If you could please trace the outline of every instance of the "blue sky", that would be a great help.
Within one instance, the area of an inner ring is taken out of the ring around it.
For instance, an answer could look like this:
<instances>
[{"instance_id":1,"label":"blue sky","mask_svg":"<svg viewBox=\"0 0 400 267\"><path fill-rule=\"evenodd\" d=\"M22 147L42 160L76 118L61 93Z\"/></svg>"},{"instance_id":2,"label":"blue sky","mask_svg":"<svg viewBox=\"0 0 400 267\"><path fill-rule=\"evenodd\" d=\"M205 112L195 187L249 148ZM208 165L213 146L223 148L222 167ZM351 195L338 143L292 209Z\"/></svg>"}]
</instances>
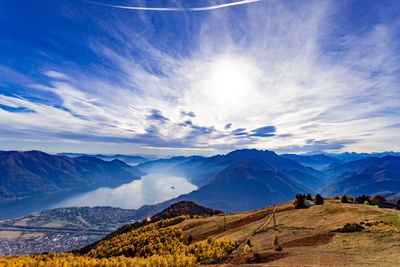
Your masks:
<instances>
[{"instance_id":1,"label":"blue sky","mask_svg":"<svg viewBox=\"0 0 400 267\"><path fill-rule=\"evenodd\" d=\"M0 149L38 149L50 152L68 151L95 153L162 154L209 154L247 147L297 153L315 150L336 151L373 151L400 150L399 134L400 122L400 6L399 1L202 1L112 1L100 0L96 3L78 0L6 0L0 3ZM160 10L134 10L135 6Z\"/></svg>"}]
</instances>

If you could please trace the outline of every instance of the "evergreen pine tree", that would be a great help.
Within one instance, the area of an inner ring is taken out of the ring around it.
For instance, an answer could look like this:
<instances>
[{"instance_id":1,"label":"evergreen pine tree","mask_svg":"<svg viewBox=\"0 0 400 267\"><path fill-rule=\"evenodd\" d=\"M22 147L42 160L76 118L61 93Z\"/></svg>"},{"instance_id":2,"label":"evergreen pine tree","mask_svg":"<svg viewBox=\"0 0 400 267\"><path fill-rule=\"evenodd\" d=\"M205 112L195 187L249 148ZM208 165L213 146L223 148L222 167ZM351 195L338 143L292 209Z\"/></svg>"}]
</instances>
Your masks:
<instances>
[{"instance_id":1,"label":"evergreen pine tree","mask_svg":"<svg viewBox=\"0 0 400 267\"><path fill-rule=\"evenodd\" d=\"M324 203L324 201L321 195L319 194L318 193L315 197L315 201L316 205L323 205Z\"/></svg>"}]
</instances>

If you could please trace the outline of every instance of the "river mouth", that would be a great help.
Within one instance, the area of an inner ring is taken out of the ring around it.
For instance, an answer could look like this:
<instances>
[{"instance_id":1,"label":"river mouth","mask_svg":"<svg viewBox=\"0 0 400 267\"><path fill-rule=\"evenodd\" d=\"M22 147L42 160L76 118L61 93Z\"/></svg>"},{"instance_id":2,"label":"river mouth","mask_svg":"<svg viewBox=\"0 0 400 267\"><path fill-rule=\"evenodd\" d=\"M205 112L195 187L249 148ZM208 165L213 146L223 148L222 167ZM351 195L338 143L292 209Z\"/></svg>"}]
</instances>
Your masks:
<instances>
[{"instance_id":1,"label":"river mouth","mask_svg":"<svg viewBox=\"0 0 400 267\"><path fill-rule=\"evenodd\" d=\"M137 209L144 205L149 205L154 204L168 200L190 192L198 188L183 177L166 174L155 174L151 173L137 180L114 187L105 186L94 188L77 190L32 198L0 204L0 220L18 218L35 212L39 212L48 209L64 207L99 206L108 206L129 209Z\"/></svg>"}]
</instances>

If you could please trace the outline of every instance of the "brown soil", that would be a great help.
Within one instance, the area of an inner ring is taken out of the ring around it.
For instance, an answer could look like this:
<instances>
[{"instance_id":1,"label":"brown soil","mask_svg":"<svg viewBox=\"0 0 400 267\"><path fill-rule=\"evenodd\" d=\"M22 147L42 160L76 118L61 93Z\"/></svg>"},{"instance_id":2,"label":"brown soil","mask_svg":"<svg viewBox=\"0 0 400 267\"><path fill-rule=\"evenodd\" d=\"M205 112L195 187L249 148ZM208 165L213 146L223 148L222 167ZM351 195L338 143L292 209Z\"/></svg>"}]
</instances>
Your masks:
<instances>
[{"instance_id":1,"label":"brown soil","mask_svg":"<svg viewBox=\"0 0 400 267\"><path fill-rule=\"evenodd\" d=\"M230 266L231 265L252 264L263 263L268 263L285 257L289 254L286 252L279 252L268 250L264 250L266 251L259 251L255 253L243 254L237 256L229 261Z\"/></svg>"},{"instance_id":2,"label":"brown soil","mask_svg":"<svg viewBox=\"0 0 400 267\"><path fill-rule=\"evenodd\" d=\"M294 247L311 246L318 246L327 244L331 241L335 234L330 232L326 232L328 233L323 233L307 237L296 239L282 244L283 249L284 248Z\"/></svg>"}]
</instances>

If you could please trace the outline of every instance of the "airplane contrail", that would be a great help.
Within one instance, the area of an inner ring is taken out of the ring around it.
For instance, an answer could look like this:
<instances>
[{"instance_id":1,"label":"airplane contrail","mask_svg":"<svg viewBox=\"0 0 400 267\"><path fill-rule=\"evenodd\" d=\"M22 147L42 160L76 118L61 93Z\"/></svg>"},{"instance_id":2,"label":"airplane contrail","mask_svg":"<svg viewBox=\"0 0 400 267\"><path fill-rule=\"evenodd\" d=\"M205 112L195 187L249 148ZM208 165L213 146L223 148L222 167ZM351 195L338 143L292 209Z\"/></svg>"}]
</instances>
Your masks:
<instances>
[{"instance_id":1,"label":"airplane contrail","mask_svg":"<svg viewBox=\"0 0 400 267\"><path fill-rule=\"evenodd\" d=\"M242 0L223 4L215 5L200 7L185 8L181 7L152 7L134 6L116 5L112 4L108 4L95 1L87 0L81 0L87 3L103 6L107 7L123 9L132 10L153 11L170 12L195 11L207 11L212 10L229 7L231 6L242 5L261 1L263 0Z\"/></svg>"}]
</instances>

